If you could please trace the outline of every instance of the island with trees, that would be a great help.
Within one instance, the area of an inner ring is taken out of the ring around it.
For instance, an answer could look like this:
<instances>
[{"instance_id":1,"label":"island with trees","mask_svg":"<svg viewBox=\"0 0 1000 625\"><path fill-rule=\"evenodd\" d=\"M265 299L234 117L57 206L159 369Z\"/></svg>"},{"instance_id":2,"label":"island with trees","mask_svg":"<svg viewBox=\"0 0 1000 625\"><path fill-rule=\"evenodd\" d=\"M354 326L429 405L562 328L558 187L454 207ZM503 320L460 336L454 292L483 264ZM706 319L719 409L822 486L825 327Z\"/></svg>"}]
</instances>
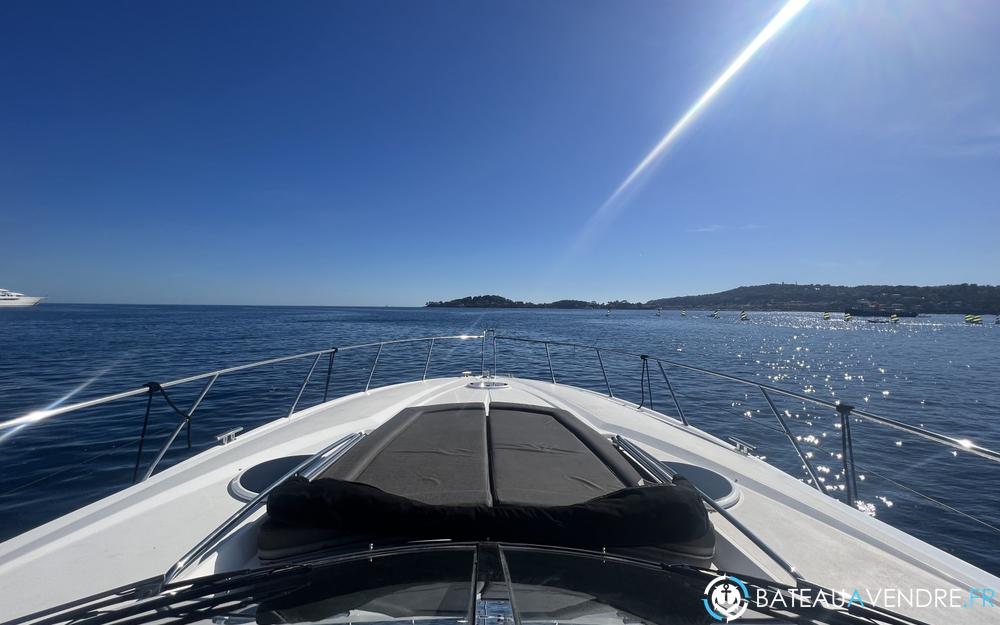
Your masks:
<instances>
[{"instance_id":1,"label":"island with trees","mask_svg":"<svg viewBox=\"0 0 1000 625\"><path fill-rule=\"evenodd\" d=\"M716 293L653 299L645 302L632 302L625 300L603 302L569 299L543 303L536 303L513 300L497 295L480 295L445 301L433 301L426 303L430 307L479 308L624 309L720 309L833 312L851 310L862 315L866 311L891 311L905 314L958 313L1000 314L1000 286L965 284L934 286L878 285L848 286L836 286L824 284L803 284L775 283L765 285L745 286Z\"/></svg>"}]
</instances>

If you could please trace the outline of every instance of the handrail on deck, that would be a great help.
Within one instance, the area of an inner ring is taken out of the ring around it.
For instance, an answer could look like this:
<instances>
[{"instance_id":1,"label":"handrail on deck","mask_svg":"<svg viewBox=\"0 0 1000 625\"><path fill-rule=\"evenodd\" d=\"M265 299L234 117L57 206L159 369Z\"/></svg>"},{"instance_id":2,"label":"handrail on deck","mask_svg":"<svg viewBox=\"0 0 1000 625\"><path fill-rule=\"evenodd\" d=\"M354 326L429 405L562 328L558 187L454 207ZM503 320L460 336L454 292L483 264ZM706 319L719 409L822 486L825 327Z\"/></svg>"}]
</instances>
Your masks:
<instances>
[{"instance_id":1,"label":"handrail on deck","mask_svg":"<svg viewBox=\"0 0 1000 625\"><path fill-rule=\"evenodd\" d=\"M596 352L611 353L641 359L653 360L659 364L695 372L758 388L762 391L770 392L831 408L839 412L844 408L842 402L825 400L772 385L667 359L629 351L567 342L498 335L494 338L498 341L505 340L541 344L548 346L560 346L591 350ZM977 445L966 439L959 439L923 428L910 425L892 418L876 414L851 406L850 413L868 421L878 423L903 431L967 452L1000 462L1000 452ZM551 354L547 349L547 357L551 364ZM604 372L603 361L600 366Z\"/></svg>"},{"instance_id":2,"label":"handrail on deck","mask_svg":"<svg viewBox=\"0 0 1000 625\"><path fill-rule=\"evenodd\" d=\"M227 374L308 357L367 348L378 348L389 345L439 340L458 340L481 339L483 335L456 335L390 340L330 348L263 360L230 367L160 383L164 389L211 377L219 377ZM26 423L31 423L51 417L140 395L149 392L146 385L141 387L56 408L34 411L26 415L0 423L0 431Z\"/></svg>"},{"instance_id":3,"label":"handrail on deck","mask_svg":"<svg viewBox=\"0 0 1000 625\"><path fill-rule=\"evenodd\" d=\"M479 333L389 340L336 347L247 363L161 383L148 383L142 387L51 409L37 411L0 423L0 432L60 415L132 397L147 395L145 420L134 472L134 482L148 479L184 428L188 429L188 444L190 448L191 418L220 376L299 359L312 358L311 364L285 417L293 415L321 358L328 356L323 402L328 400L334 357L337 353L363 349L376 349L364 390L370 390L382 350L389 345L428 343L421 379L426 380L436 342L446 340L481 340L481 374L486 376L486 344L489 337L493 352L493 374L497 371L499 341L510 341L544 346L549 382L558 384L550 347L567 347L593 351L596 355L609 398L615 397L602 354L615 354L641 360L640 382L642 395L638 408L643 409L649 396L649 409L653 410L652 384L650 363L655 362L671 398L680 426L691 426L665 368L680 369L756 388L762 395L780 426L780 431L788 438L809 477L809 481L818 490L825 492L808 455L802 449L770 395L780 395L834 410L840 416L843 466L848 502L857 503L856 467L854 462L851 417L887 426L957 450L963 451L1000 463L1000 453L964 439L957 438L853 407L838 401L829 401L776 386L660 357L619 349L561 341L502 335L492 329ZM139 480L139 470L151 403L155 393L161 394L180 420ZM197 398L186 412L177 406L165 391L170 388L201 380L207 380Z\"/></svg>"},{"instance_id":4,"label":"handrail on deck","mask_svg":"<svg viewBox=\"0 0 1000 625\"><path fill-rule=\"evenodd\" d=\"M248 518L265 503L270 492L296 474L312 480L340 458L364 436L364 432L355 432L347 435L328 445L307 458L262 490L252 499L234 513L171 566L163 576L162 585L167 584L193 566L199 563L201 559L214 548L237 526Z\"/></svg>"},{"instance_id":5,"label":"handrail on deck","mask_svg":"<svg viewBox=\"0 0 1000 625\"><path fill-rule=\"evenodd\" d=\"M147 395L143 425L133 476L133 483L144 481L149 478L184 427L188 427L188 448L191 444L190 439L191 418L219 377L229 374L311 357L311 365L285 417L293 415L319 361L325 355L329 355L324 392L324 402L328 399L334 355L341 352L377 347L377 353L372 363L365 389L366 393L370 388L384 346L428 342L432 348L435 341L480 339L482 343L481 363L485 366L485 333L472 335L451 335L389 340L335 347L247 363L160 383L150 382L138 388L54 408L36 411L0 423L0 432L84 409L103 405L127 398ZM140 479L139 472L149 420L153 397L157 393L161 394L170 408L181 417L179 422ZM206 384L189 410L185 412L177 406L167 393L166 389L197 381L208 379ZM425 380L431 360L431 351L428 350L423 376Z\"/></svg>"},{"instance_id":6,"label":"handrail on deck","mask_svg":"<svg viewBox=\"0 0 1000 625\"><path fill-rule=\"evenodd\" d=\"M641 396L637 409L642 410L648 398L650 411L653 409L652 384L649 373L649 361L656 362L677 411L677 418L685 428L690 425L664 367L672 367L705 375L756 388L763 396L785 435L791 444L809 477L808 482L822 493L833 496L822 487L819 477L808 456L802 449L770 395L774 393L834 410L839 414L842 449L841 456L847 500L852 506L858 505L857 470L854 458L851 416L899 430L956 450L968 452L995 462L1000 462L1000 452L980 446L967 439L960 439L863 410L839 401L828 401L772 385L672 360L624 350L570 342L501 335L494 333L494 370L496 370L497 343L501 341L514 341L544 346L546 360L551 381L556 383L551 351L552 346L589 350L595 352L607 389L607 396L615 399L601 353L611 353L637 359L641 362L639 377Z\"/></svg>"}]
</instances>

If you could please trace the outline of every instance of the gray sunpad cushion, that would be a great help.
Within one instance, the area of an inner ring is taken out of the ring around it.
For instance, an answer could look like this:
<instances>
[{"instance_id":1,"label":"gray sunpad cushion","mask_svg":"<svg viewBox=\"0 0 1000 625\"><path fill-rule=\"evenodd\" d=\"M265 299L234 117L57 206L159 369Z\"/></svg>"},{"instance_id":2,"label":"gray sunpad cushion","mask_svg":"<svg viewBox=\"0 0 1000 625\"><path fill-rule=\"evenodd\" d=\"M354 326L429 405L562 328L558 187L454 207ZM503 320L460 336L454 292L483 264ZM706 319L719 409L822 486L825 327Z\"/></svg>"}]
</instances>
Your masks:
<instances>
[{"instance_id":1,"label":"gray sunpad cushion","mask_svg":"<svg viewBox=\"0 0 1000 625\"><path fill-rule=\"evenodd\" d=\"M568 412L515 404L493 403L488 418L481 403L432 406L405 409L361 440L319 477L366 483L389 493L431 505L466 506L503 504L547 506L572 505L640 483L640 476L605 438ZM361 539L334 529L312 526L306 518L290 526L270 519L262 525L259 536L261 558L277 558L325 547L349 546ZM698 557L710 557L715 535L705 548L696 545Z\"/></svg>"},{"instance_id":2,"label":"gray sunpad cushion","mask_svg":"<svg viewBox=\"0 0 1000 625\"><path fill-rule=\"evenodd\" d=\"M482 404L418 408L404 411L367 436L321 476L354 481L377 487L387 492L430 504L447 505L491 504L486 446L485 413Z\"/></svg>"},{"instance_id":3,"label":"gray sunpad cushion","mask_svg":"<svg viewBox=\"0 0 1000 625\"><path fill-rule=\"evenodd\" d=\"M517 406L502 406L492 405L488 419L489 432L492 455L492 481L496 503L542 505L571 505L633 485L624 482L575 434L568 429L548 412Z\"/></svg>"}]
</instances>

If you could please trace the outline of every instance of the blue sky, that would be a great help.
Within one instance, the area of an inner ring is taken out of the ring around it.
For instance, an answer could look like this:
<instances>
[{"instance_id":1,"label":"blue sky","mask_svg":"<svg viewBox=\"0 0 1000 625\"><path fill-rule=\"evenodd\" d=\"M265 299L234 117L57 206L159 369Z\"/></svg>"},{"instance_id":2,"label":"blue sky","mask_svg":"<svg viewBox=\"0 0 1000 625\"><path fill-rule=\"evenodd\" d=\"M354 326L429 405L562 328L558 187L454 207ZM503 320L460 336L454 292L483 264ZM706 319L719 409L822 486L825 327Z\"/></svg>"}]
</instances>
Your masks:
<instances>
[{"instance_id":1,"label":"blue sky","mask_svg":"<svg viewBox=\"0 0 1000 625\"><path fill-rule=\"evenodd\" d=\"M3 2L0 12L0 286L70 302L409 305L479 293L497 293L520 299L646 299L777 281L847 284L997 282L1000 239L1000 4L991 0L933 1L814 0L749 62L622 199L613 217L584 235L587 222L654 145L781 8L783 1L598 2L556 2Z\"/></svg>"}]
</instances>

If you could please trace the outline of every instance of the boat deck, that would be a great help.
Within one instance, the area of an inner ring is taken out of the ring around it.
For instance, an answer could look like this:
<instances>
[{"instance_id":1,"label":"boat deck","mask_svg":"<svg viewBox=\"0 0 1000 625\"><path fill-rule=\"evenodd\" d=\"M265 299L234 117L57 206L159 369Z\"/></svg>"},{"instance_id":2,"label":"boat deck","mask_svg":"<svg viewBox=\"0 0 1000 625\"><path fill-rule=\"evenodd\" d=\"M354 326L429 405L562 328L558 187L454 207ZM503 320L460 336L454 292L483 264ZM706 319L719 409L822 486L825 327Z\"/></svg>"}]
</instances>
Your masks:
<instances>
[{"instance_id":1,"label":"boat deck","mask_svg":"<svg viewBox=\"0 0 1000 625\"><path fill-rule=\"evenodd\" d=\"M493 389L469 388L469 383L479 378L461 377L405 383L343 397L276 420L153 476L148 480L1 544L0 549L0 588L5 599L4 616L11 618L162 573L245 504L231 493L231 481L250 468L270 459L315 453L341 437L360 431L372 431L407 408L452 404L480 405L487 414L492 404L531 406L565 411L602 434L621 434L660 460L697 465L724 475L738 485L739 495L728 510L810 581L845 592L899 588L1000 588L999 579L833 499L756 458L738 452L731 445L673 419L631 403L578 388L530 380L496 378L510 387ZM710 516L719 540L713 564L730 571L763 573L783 583L793 583L789 575L726 520L714 512ZM229 548L204 561L191 575L255 565L257 532L262 510L228 538ZM996 610L916 609L897 609L929 622L968 623L1000 623Z\"/></svg>"}]
</instances>

